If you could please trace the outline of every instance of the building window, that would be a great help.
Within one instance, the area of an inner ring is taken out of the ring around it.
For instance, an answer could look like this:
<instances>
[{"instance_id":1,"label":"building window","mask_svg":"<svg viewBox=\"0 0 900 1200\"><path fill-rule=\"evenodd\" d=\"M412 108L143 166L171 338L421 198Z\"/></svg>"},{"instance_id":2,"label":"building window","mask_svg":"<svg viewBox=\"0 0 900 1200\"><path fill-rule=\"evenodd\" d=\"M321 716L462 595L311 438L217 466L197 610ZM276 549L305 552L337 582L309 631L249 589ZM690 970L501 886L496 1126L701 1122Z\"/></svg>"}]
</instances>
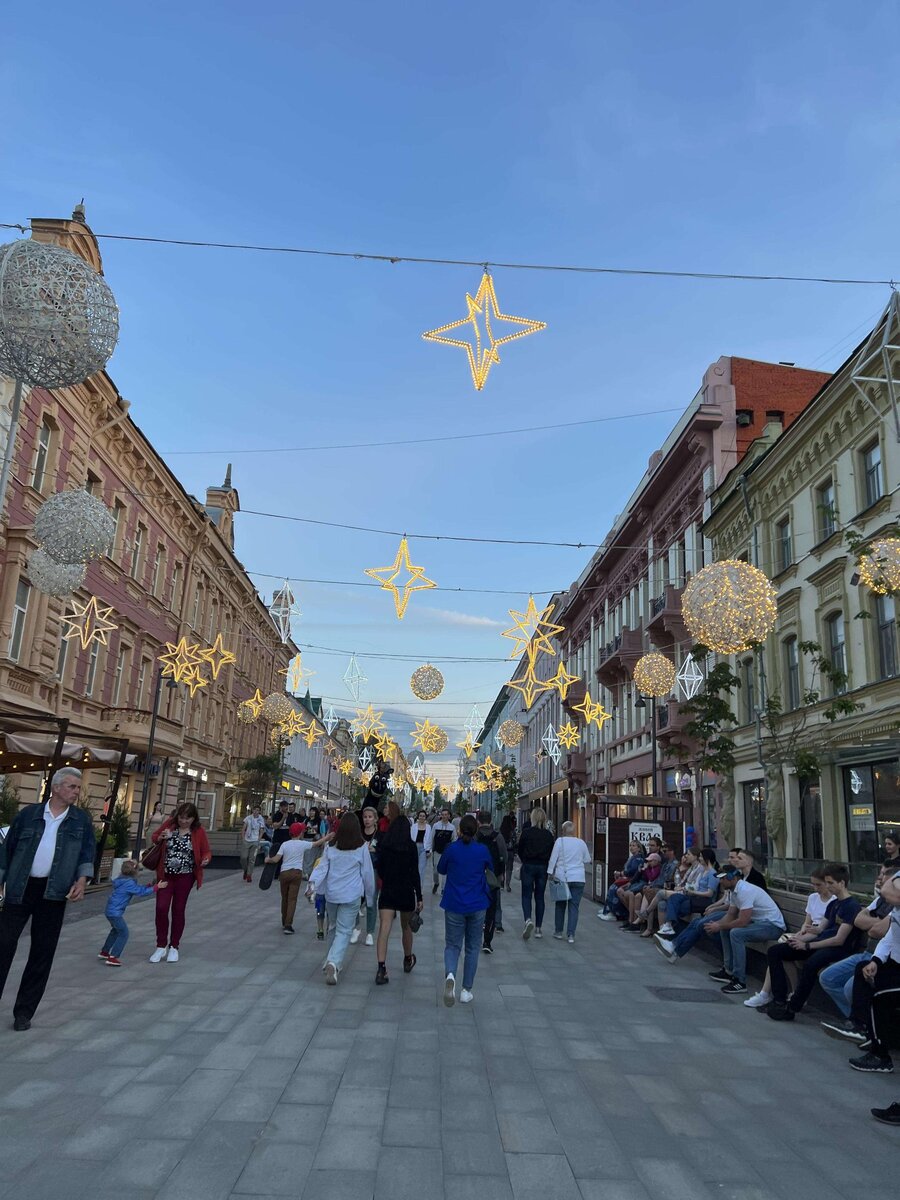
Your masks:
<instances>
[{"instance_id":1,"label":"building window","mask_svg":"<svg viewBox=\"0 0 900 1200\"><path fill-rule=\"evenodd\" d=\"M144 702L150 699L146 695L148 677L150 676L151 670L150 660L142 657L138 680L137 691L137 708L143 708L148 707Z\"/></svg>"},{"instance_id":2,"label":"building window","mask_svg":"<svg viewBox=\"0 0 900 1200\"><path fill-rule=\"evenodd\" d=\"M52 428L45 417L38 433L32 475L32 487L39 492L43 486L48 465L52 435Z\"/></svg>"},{"instance_id":3,"label":"building window","mask_svg":"<svg viewBox=\"0 0 900 1200\"><path fill-rule=\"evenodd\" d=\"M99 496L101 488L101 481L99 477L92 472L88 470L85 486L85 490L92 496Z\"/></svg>"},{"instance_id":4,"label":"building window","mask_svg":"<svg viewBox=\"0 0 900 1200\"><path fill-rule=\"evenodd\" d=\"M847 671L846 662L845 625L843 613L838 612L829 616L825 621L827 638L828 654L833 668L845 675L845 682L834 688L834 694L839 695L847 691L846 678Z\"/></svg>"},{"instance_id":5,"label":"building window","mask_svg":"<svg viewBox=\"0 0 900 1200\"><path fill-rule=\"evenodd\" d=\"M755 682L754 663L752 658L744 659L741 665L741 670L744 699L744 712L745 724L750 724L756 720Z\"/></svg>"},{"instance_id":6,"label":"building window","mask_svg":"<svg viewBox=\"0 0 900 1200\"><path fill-rule=\"evenodd\" d=\"M800 707L800 673L797 637L790 637L783 642L785 679L785 708L790 712Z\"/></svg>"},{"instance_id":7,"label":"building window","mask_svg":"<svg viewBox=\"0 0 900 1200\"><path fill-rule=\"evenodd\" d=\"M137 580L139 577L145 531L142 525L138 522L135 532L132 547L130 571L131 577Z\"/></svg>"},{"instance_id":8,"label":"building window","mask_svg":"<svg viewBox=\"0 0 900 1200\"><path fill-rule=\"evenodd\" d=\"M111 702L111 707L115 707L119 706L123 678L127 673L127 665L128 651L127 647L120 647L116 664Z\"/></svg>"},{"instance_id":9,"label":"building window","mask_svg":"<svg viewBox=\"0 0 900 1200\"><path fill-rule=\"evenodd\" d=\"M99 643L95 641L92 644L89 658L85 683L85 696L92 697L95 684L98 658L99 654Z\"/></svg>"},{"instance_id":10,"label":"building window","mask_svg":"<svg viewBox=\"0 0 900 1200\"><path fill-rule=\"evenodd\" d=\"M119 500L115 500L111 511L114 523L114 532L112 542L111 557L115 557L119 550L121 545L121 540L125 526L125 507Z\"/></svg>"},{"instance_id":11,"label":"building window","mask_svg":"<svg viewBox=\"0 0 900 1200\"><path fill-rule=\"evenodd\" d=\"M21 653L28 608L31 586L26 580L20 579L17 585L12 617L11 632L8 651L8 658L14 662L18 662Z\"/></svg>"},{"instance_id":12,"label":"building window","mask_svg":"<svg viewBox=\"0 0 900 1200\"><path fill-rule=\"evenodd\" d=\"M776 559L778 571L783 571L792 565L793 559L792 534L790 517L786 516L776 524Z\"/></svg>"},{"instance_id":13,"label":"building window","mask_svg":"<svg viewBox=\"0 0 900 1200\"><path fill-rule=\"evenodd\" d=\"M879 672L881 680L897 676L896 622L894 598L888 596L876 596L875 601L876 620L878 641Z\"/></svg>"},{"instance_id":14,"label":"building window","mask_svg":"<svg viewBox=\"0 0 900 1200\"><path fill-rule=\"evenodd\" d=\"M68 651L70 643L69 639L65 637L61 637L56 666L56 674L59 680L64 683L66 666L68 657Z\"/></svg>"},{"instance_id":15,"label":"building window","mask_svg":"<svg viewBox=\"0 0 900 1200\"><path fill-rule=\"evenodd\" d=\"M766 785L762 779L744 783L744 811L746 826L746 837L745 844L754 855L757 867L764 866L768 861L768 835L766 825Z\"/></svg>"},{"instance_id":16,"label":"building window","mask_svg":"<svg viewBox=\"0 0 900 1200\"><path fill-rule=\"evenodd\" d=\"M173 611L177 612L180 604L180 595L182 564L177 561L173 566L171 589L171 597L170 606Z\"/></svg>"},{"instance_id":17,"label":"building window","mask_svg":"<svg viewBox=\"0 0 900 1200\"><path fill-rule=\"evenodd\" d=\"M882 497L883 493L880 444L877 440L861 452L864 486L864 501L866 507L873 505Z\"/></svg>"},{"instance_id":18,"label":"building window","mask_svg":"<svg viewBox=\"0 0 900 1200\"><path fill-rule=\"evenodd\" d=\"M164 576L165 556L165 550L162 544L158 544L156 550L153 569L153 574L151 588L153 596L160 597L162 584Z\"/></svg>"},{"instance_id":19,"label":"building window","mask_svg":"<svg viewBox=\"0 0 900 1200\"><path fill-rule=\"evenodd\" d=\"M836 530L836 512L834 483L830 479L816 490L816 506L818 538L822 541L832 536Z\"/></svg>"}]
</instances>

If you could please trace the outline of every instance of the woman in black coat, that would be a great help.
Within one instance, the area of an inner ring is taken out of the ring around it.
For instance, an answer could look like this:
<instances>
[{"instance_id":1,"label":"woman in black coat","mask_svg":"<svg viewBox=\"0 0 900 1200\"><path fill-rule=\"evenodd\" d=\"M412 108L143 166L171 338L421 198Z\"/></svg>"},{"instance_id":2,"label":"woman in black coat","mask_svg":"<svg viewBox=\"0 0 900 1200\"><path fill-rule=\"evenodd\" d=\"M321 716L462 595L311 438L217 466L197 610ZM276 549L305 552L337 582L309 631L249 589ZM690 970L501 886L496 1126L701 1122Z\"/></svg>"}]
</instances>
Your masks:
<instances>
[{"instance_id":1,"label":"woman in black coat","mask_svg":"<svg viewBox=\"0 0 900 1200\"><path fill-rule=\"evenodd\" d=\"M393 921L396 913L400 914L405 973L411 972L417 960L413 950L413 929L409 927L413 913L421 911L423 905L417 846L411 839L409 822L394 800L387 805L386 815L390 823L388 829L378 839L378 875L381 881L379 901L379 928L377 940L377 955L378 965L375 982L380 986L389 982L386 966L387 947Z\"/></svg>"}]
</instances>

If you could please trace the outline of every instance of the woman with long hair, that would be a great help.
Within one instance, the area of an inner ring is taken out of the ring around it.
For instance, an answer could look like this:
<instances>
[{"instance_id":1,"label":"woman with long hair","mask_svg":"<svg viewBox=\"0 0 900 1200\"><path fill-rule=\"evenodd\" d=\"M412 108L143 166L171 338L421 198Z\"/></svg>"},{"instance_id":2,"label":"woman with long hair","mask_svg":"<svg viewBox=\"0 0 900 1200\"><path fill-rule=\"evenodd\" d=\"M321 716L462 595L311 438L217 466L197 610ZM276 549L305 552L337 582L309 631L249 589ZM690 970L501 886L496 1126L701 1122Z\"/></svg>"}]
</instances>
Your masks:
<instances>
[{"instance_id":1,"label":"woman with long hair","mask_svg":"<svg viewBox=\"0 0 900 1200\"><path fill-rule=\"evenodd\" d=\"M500 827L500 834L504 840L507 852L506 857L505 890L511 893L517 842L517 819L515 813L507 813L502 820Z\"/></svg>"},{"instance_id":2,"label":"woman with long hair","mask_svg":"<svg viewBox=\"0 0 900 1200\"><path fill-rule=\"evenodd\" d=\"M411 839L416 844L420 877L420 884L424 886L425 875L428 859L431 855L433 843L433 827L428 823L426 810L421 809L417 811L416 821L410 828Z\"/></svg>"},{"instance_id":3,"label":"woman with long hair","mask_svg":"<svg viewBox=\"0 0 900 1200\"><path fill-rule=\"evenodd\" d=\"M444 1004L449 1007L455 1003L456 974L461 950L465 944L465 954L460 1002L469 1003L473 998L473 989L481 945L485 914L491 900L485 871L493 869L491 854L484 844L477 841L478 825L474 817L468 813L460 822L457 840L451 843L444 852L438 867L439 873L447 877L440 905L445 913L445 944L444 959L445 969Z\"/></svg>"},{"instance_id":4,"label":"woman with long hair","mask_svg":"<svg viewBox=\"0 0 900 1200\"><path fill-rule=\"evenodd\" d=\"M423 905L419 862L416 842L412 840L409 822L395 801L390 801L385 809L389 824L387 830L378 837L378 870L381 881L381 893L379 899L379 928L377 940L377 962L376 984L383 985L389 982L386 965L387 950L392 924L398 912L400 916L404 956L403 967L405 973L411 972L417 962L413 949L413 930L409 927L413 912L421 911Z\"/></svg>"},{"instance_id":5,"label":"woman with long hair","mask_svg":"<svg viewBox=\"0 0 900 1200\"><path fill-rule=\"evenodd\" d=\"M523 830L518 843L518 853L521 864L521 893L524 922L523 938L527 940L533 934L538 938L542 938L542 926L545 910L545 894L547 882L548 867L554 844L554 837L546 827L546 812L537 806L530 813L530 825ZM532 919L532 900L534 904L534 919Z\"/></svg>"},{"instance_id":6,"label":"woman with long hair","mask_svg":"<svg viewBox=\"0 0 900 1200\"><path fill-rule=\"evenodd\" d=\"M658 904L658 916L661 922L659 933L666 937L675 937L677 931L676 922L683 920L687 922L692 914L701 913L712 903L718 893L718 863L714 850L708 847L700 849L691 847L686 850L686 854L694 859L695 867L690 871L681 886Z\"/></svg>"},{"instance_id":7,"label":"woman with long hair","mask_svg":"<svg viewBox=\"0 0 900 1200\"><path fill-rule=\"evenodd\" d=\"M365 898L367 905L374 903L375 882L371 858L356 814L347 812L342 816L333 840L326 848L310 879L309 888L319 894L324 894L329 925L334 931L324 967L326 984L336 985L359 910L361 898Z\"/></svg>"},{"instance_id":8,"label":"woman with long hair","mask_svg":"<svg viewBox=\"0 0 900 1200\"><path fill-rule=\"evenodd\" d=\"M198 808L192 803L181 803L172 815L151 835L154 844L164 843L157 866L157 878L159 882L165 881L167 886L158 890L156 896L156 926L157 946L150 958L150 962L178 962L180 942L184 930L186 907L190 892L195 885L198 889L202 885L203 869L211 860L211 851L206 834L200 823Z\"/></svg>"},{"instance_id":9,"label":"woman with long hair","mask_svg":"<svg viewBox=\"0 0 900 1200\"><path fill-rule=\"evenodd\" d=\"M363 807L360 817L363 838L368 848L375 876L375 890L372 902L365 905L366 925L365 946L374 945L374 936L377 920L377 905L380 888L380 882L377 872L377 850L379 817L376 809L371 806ZM360 936L359 919L363 913L360 909L351 938L351 944L355 944Z\"/></svg>"}]
</instances>

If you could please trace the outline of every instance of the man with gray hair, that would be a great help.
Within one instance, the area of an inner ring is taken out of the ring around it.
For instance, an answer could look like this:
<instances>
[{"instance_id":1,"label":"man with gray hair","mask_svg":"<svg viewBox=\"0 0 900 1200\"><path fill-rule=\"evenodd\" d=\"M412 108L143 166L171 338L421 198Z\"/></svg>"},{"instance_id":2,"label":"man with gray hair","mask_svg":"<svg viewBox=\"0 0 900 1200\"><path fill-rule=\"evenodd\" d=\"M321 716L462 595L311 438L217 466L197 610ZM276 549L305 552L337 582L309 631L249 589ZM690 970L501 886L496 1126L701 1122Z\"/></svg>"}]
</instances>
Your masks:
<instances>
[{"instance_id":1,"label":"man with gray hair","mask_svg":"<svg viewBox=\"0 0 900 1200\"><path fill-rule=\"evenodd\" d=\"M48 981L64 917L66 901L82 899L88 878L93 874L95 839L90 814L74 805L80 793L82 776L76 768L64 767L52 775L50 801L27 806L17 814L0 849L0 889L5 897L0 917L0 997L25 926L31 918L31 946L14 1006L14 1030L28 1030Z\"/></svg>"}]
</instances>

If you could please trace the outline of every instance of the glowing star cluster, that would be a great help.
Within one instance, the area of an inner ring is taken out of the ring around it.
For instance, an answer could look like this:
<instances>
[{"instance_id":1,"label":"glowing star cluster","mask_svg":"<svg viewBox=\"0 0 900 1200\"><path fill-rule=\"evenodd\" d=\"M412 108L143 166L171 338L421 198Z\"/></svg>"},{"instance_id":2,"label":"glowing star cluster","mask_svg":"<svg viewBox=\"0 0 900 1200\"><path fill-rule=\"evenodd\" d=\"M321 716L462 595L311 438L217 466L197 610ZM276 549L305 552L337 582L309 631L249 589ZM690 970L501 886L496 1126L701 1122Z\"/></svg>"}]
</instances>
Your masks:
<instances>
[{"instance_id":1,"label":"glowing star cluster","mask_svg":"<svg viewBox=\"0 0 900 1200\"><path fill-rule=\"evenodd\" d=\"M416 722L415 730L411 731L413 745L419 747L427 753L439 753L446 749L448 742L447 735L440 727L426 718L423 722Z\"/></svg>"},{"instance_id":2,"label":"glowing star cluster","mask_svg":"<svg viewBox=\"0 0 900 1200\"><path fill-rule=\"evenodd\" d=\"M82 649L86 649L94 643L108 645L107 634L117 628L115 621L109 620L113 612L112 607L100 606L96 597L92 596L83 604L71 599L72 613L63 617L63 623L69 626L68 632L63 635L64 639L79 639Z\"/></svg>"},{"instance_id":3,"label":"glowing star cluster","mask_svg":"<svg viewBox=\"0 0 900 1200\"><path fill-rule=\"evenodd\" d=\"M573 706L573 711L581 713L587 725L595 724L601 730L606 721L610 719L611 714L604 709L602 703L593 701L588 690L580 704Z\"/></svg>"},{"instance_id":4,"label":"glowing star cluster","mask_svg":"<svg viewBox=\"0 0 900 1200\"><path fill-rule=\"evenodd\" d=\"M514 641L515 645L510 654L510 658L517 658L527 649L529 662L533 665L540 653L556 654L550 638L565 631L562 626L553 624L550 620L554 609L552 603L539 612L536 606L533 595L529 597L525 613L509 610L509 614L515 623L512 628L503 632L502 636Z\"/></svg>"},{"instance_id":5,"label":"glowing star cluster","mask_svg":"<svg viewBox=\"0 0 900 1200\"><path fill-rule=\"evenodd\" d=\"M412 564L409 557L408 539L404 533L394 561L390 566L365 569L365 574L379 582L382 589L390 591L393 596L397 618L403 620L412 592L436 588L437 584L425 576L423 567ZM396 581L401 576L405 577L399 587Z\"/></svg>"}]
</instances>

